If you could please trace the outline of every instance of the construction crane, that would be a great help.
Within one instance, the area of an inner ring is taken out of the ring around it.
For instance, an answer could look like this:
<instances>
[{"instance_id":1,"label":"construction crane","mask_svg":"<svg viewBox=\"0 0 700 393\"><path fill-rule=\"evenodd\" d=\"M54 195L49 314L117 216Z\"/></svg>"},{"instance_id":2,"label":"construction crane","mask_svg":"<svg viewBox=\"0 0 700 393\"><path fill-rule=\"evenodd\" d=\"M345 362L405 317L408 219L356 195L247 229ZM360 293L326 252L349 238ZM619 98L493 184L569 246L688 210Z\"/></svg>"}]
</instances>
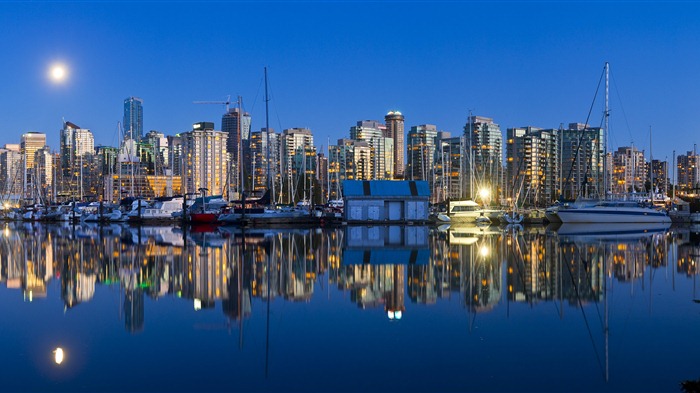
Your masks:
<instances>
[{"instance_id":1,"label":"construction crane","mask_svg":"<svg viewBox=\"0 0 700 393\"><path fill-rule=\"evenodd\" d=\"M228 95L226 101L195 101L192 103L197 104L214 104L225 105L226 111L226 113L229 113L229 106L231 102L230 99L231 95Z\"/></svg>"}]
</instances>

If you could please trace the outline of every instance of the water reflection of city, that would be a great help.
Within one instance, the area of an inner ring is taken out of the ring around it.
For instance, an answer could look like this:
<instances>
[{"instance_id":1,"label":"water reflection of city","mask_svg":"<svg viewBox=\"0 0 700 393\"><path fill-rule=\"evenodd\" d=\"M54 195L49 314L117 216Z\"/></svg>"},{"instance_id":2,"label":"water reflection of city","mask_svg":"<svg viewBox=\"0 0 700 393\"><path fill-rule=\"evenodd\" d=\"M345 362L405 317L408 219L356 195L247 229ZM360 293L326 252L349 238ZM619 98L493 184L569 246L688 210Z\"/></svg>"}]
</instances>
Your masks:
<instances>
[{"instance_id":1,"label":"water reflection of city","mask_svg":"<svg viewBox=\"0 0 700 393\"><path fill-rule=\"evenodd\" d=\"M700 253L697 234L689 228L675 228L669 231L647 232L625 237L564 235L541 227L526 229L463 227L441 229L417 226L397 227L350 227L333 229L245 230L229 228L196 228L105 226L53 226L6 223L0 238L0 279L10 288L21 290L26 302L47 297L47 283L58 279L64 307L68 310L92 299L98 285L118 287L121 295L122 316L127 331L138 332L145 328L144 299L168 296L181 298L191 302L194 310L211 309L220 301L225 316L234 321L251 316L253 298L267 299L282 298L287 301L312 301L315 288L329 284L349 293L349 299L361 308L383 308L389 319L404 318L406 295L412 303L431 304L456 295L469 312L486 312L505 302L524 302L532 304L545 301L567 302L576 307L588 302L600 302L605 294L606 280L633 282L643 280L650 270L672 264L678 274L696 275L695 260Z\"/></svg>"}]
</instances>

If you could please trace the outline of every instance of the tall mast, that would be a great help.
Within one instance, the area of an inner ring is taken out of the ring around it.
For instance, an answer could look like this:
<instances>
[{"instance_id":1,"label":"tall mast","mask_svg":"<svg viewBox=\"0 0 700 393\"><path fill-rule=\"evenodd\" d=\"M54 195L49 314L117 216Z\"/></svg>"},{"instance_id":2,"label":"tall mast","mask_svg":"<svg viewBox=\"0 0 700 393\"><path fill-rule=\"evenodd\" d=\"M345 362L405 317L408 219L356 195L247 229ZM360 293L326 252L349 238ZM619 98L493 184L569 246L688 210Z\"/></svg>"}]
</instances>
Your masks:
<instances>
[{"instance_id":1,"label":"tall mast","mask_svg":"<svg viewBox=\"0 0 700 393\"><path fill-rule=\"evenodd\" d=\"M609 125L609 64L607 61L605 64L605 106L604 119L605 123L604 136L603 162L604 176L604 193L603 198L607 200L608 188L609 186L607 150L608 145Z\"/></svg>"},{"instance_id":2,"label":"tall mast","mask_svg":"<svg viewBox=\"0 0 700 393\"><path fill-rule=\"evenodd\" d=\"M650 144L649 148L650 152L649 156L650 163L649 161L650 175L650 184L651 202L653 206L654 200L654 171L653 164L652 143L651 145L652 139L652 133L651 135L652 130L651 126L649 127L650 137L649 135L650 140Z\"/></svg>"},{"instance_id":3,"label":"tall mast","mask_svg":"<svg viewBox=\"0 0 700 393\"><path fill-rule=\"evenodd\" d=\"M244 181L244 173L243 169L244 165L242 163L243 159L242 154L242 115L242 99L239 95L237 101L238 108L237 131L237 140L238 144L237 149L238 160L237 165L238 166L240 175L239 176L238 189L240 198L243 199L242 194L243 196L244 189L243 185Z\"/></svg>"},{"instance_id":4,"label":"tall mast","mask_svg":"<svg viewBox=\"0 0 700 393\"><path fill-rule=\"evenodd\" d=\"M273 204L275 200L275 193L274 186L271 187L270 180L270 157L269 118L269 99L268 95L267 74L267 69L265 66L264 71L265 95L265 104L266 136L266 167L267 165L266 174L266 187L269 191L272 187L272 192L270 200Z\"/></svg>"}]
</instances>

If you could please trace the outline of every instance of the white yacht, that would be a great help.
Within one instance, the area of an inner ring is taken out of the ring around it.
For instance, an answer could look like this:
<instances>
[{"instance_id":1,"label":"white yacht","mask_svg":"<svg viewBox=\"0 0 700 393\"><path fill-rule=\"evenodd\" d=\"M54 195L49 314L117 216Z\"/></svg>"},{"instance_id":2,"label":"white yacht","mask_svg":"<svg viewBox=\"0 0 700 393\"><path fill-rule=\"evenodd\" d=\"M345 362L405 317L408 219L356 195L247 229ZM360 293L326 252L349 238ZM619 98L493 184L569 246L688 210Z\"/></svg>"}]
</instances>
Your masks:
<instances>
[{"instance_id":1,"label":"white yacht","mask_svg":"<svg viewBox=\"0 0 700 393\"><path fill-rule=\"evenodd\" d=\"M496 209L485 209L473 200L463 200L461 201L450 201L448 212L449 222L458 223L473 223L479 221L487 221L483 218L487 219L491 222L498 223L504 214L504 210ZM445 218L437 217L441 219Z\"/></svg>"},{"instance_id":2,"label":"white yacht","mask_svg":"<svg viewBox=\"0 0 700 393\"><path fill-rule=\"evenodd\" d=\"M671 219L667 213L662 210L658 210L652 206L634 201L614 201L602 201L590 206L570 206L566 208L560 208L556 214L563 223L597 223L601 224L608 223L671 223Z\"/></svg>"}]
</instances>

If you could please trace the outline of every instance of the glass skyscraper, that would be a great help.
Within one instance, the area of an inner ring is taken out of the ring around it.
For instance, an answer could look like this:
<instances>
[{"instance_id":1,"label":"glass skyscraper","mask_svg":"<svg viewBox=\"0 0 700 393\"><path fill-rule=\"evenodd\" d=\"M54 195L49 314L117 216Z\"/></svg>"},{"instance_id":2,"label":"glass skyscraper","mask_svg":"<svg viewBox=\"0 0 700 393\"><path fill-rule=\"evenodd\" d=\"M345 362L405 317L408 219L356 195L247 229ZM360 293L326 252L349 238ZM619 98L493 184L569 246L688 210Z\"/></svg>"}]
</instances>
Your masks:
<instances>
[{"instance_id":1,"label":"glass skyscraper","mask_svg":"<svg viewBox=\"0 0 700 393\"><path fill-rule=\"evenodd\" d=\"M133 139L139 142L143 136L143 100L136 97L130 97L124 100L124 111L123 124L124 139Z\"/></svg>"}]
</instances>

